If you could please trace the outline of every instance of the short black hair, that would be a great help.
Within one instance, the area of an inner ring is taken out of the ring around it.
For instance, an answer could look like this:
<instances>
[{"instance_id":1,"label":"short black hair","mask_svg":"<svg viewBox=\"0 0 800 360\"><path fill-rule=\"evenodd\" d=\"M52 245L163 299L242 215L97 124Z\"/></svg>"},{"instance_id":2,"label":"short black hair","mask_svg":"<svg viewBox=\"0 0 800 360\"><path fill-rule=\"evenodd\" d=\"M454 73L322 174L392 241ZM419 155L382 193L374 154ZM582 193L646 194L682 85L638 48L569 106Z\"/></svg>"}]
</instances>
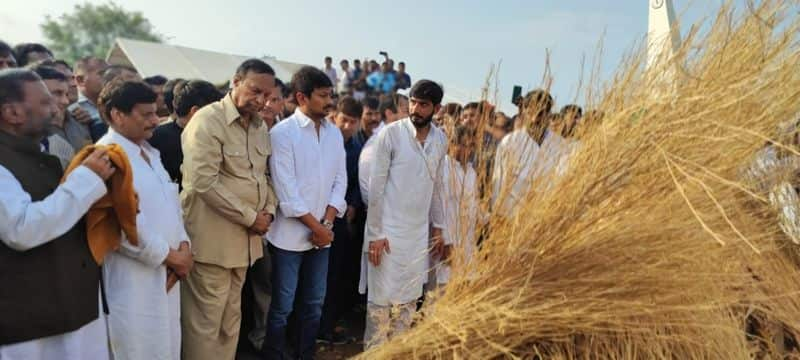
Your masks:
<instances>
[{"instance_id":1,"label":"short black hair","mask_svg":"<svg viewBox=\"0 0 800 360\"><path fill-rule=\"evenodd\" d=\"M349 65L349 61L347 59L343 59L340 61L340 65L341 64L345 63Z\"/></svg>"},{"instance_id":2,"label":"short black hair","mask_svg":"<svg viewBox=\"0 0 800 360\"><path fill-rule=\"evenodd\" d=\"M135 105L155 103L158 95L153 91L149 85L141 81L123 81L121 78L110 82L105 85L99 95L98 102L102 116L105 121L110 123L112 109L116 109L126 114L130 113Z\"/></svg>"},{"instance_id":3,"label":"short black hair","mask_svg":"<svg viewBox=\"0 0 800 360\"><path fill-rule=\"evenodd\" d=\"M65 74L54 67L41 64L31 64L26 67L35 72L43 80L55 80L67 82L69 80Z\"/></svg>"},{"instance_id":4,"label":"short black hair","mask_svg":"<svg viewBox=\"0 0 800 360\"><path fill-rule=\"evenodd\" d=\"M444 94L443 88L438 84L430 80L423 79L416 82L412 87L409 93L409 97L425 100L431 101L433 105L440 105Z\"/></svg>"},{"instance_id":5,"label":"short black hair","mask_svg":"<svg viewBox=\"0 0 800 360\"><path fill-rule=\"evenodd\" d=\"M54 63L58 65L61 65L67 68L71 71L74 71L72 66L64 60L62 59L56 59L55 61L54 59Z\"/></svg>"},{"instance_id":6,"label":"short black hair","mask_svg":"<svg viewBox=\"0 0 800 360\"><path fill-rule=\"evenodd\" d=\"M138 73L136 69L130 66L124 65L115 64L109 66L103 70L102 75L102 81L104 85L114 80L118 77L125 71L129 71L134 73Z\"/></svg>"},{"instance_id":7,"label":"short black hair","mask_svg":"<svg viewBox=\"0 0 800 360\"><path fill-rule=\"evenodd\" d=\"M363 107L361 103L356 100L351 96L343 96L339 101L337 105L337 111L346 115L360 119L362 115L363 111Z\"/></svg>"},{"instance_id":8,"label":"short black hair","mask_svg":"<svg viewBox=\"0 0 800 360\"><path fill-rule=\"evenodd\" d=\"M396 114L398 112L397 107L397 105L393 97L389 96L385 97L381 100L378 109L382 117L387 109Z\"/></svg>"},{"instance_id":9,"label":"short black hair","mask_svg":"<svg viewBox=\"0 0 800 360\"><path fill-rule=\"evenodd\" d=\"M444 114L452 116L458 118L460 115L462 111L462 107L460 104L453 102L444 105Z\"/></svg>"},{"instance_id":10,"label":"short black hair","mask_svg":"<svg viewBox=\"0 0 800 360\"><path fill-rule=\"evenodd\" d=\"M332 61L332 58L329 56L327 56L323 59L326 61Z\"/></svg>"},{"instance_id":11,"label":"short black hair","mask_svg":"<svg viewBox=\"0 0 800 360\"><path fill-rule=\"evenodd\" d=\"M282 80L276 77L275 80L275 86L280 92L283 98L284 96L285 98L286 90L286 84L284 84Z\"/></svg>"},{"instance_id":12,"label":"short black hair","mask_svg":"<svg viewBox=\"0 0 800 360\"><path fill-rule=\"evenodd\" d=\"M168 80L167 78L161 75L156 75L148 77L147 77L143 79L144 82L152 86L162 86L166 84Z\"/></svg>"},{"instance_id":13,"label":"short black hair","mask_svg":"<svg viewBox=\"0 0 800 360\"><path fill-rule=\"evenodd\" d=\"M10 55L16 57L12 48L5 42L1 40L0 41L0 56L4 57L8 57Z\"/></svg>"},{"instance_id":14,"label":"short black hair","mask_svg":"<svg viewBox=\"0 0 800 360\"><path fill-rule=\"evenodd\" d=\"M173 104L175 91L178 84L187 82L185 81L187 80L180 78L169 79L164 85L163 92L164 103L169 113L174 113L174 108Z\"/></svg>"},{"instance_id":15,"label":"short black hair","mask_svg":"<svg viewBox=\"0 0 800 360\"><path fill-rule=\"evenodd\" d=\"M275 76L275 72L273 68L268 64L262 60L253 58L246 60L238 66L234 75L240 78L244 78L249 72L260 74L267 74Z\"/></svg>"},{"instance_id":16,"label":"short black hair","mask_svg":"<svg viewBox=\"0 0 800 360\"><path fill-rule=\"evenodd\" d=\"M28 69L20 68L10 68L8 69L0 70L0 105L25 101L25 93L23 87L25 82L34 82L41 81L41 78L34 72Z\"/></svg>"},{"instance_id":17,"label":"short black hair","mask_svg":"<svg viewBox=\"0 0 800 360\"><path fill-rule=\"evenodd\" d=\"M191 108L196 106L200 108L211 103L218 101L224 96L212 83L202 80L193 80L188 82L180 89L176 92L174 97L175 113L180 117L187 116L191 110Z\"/></svg>"},{"instance_id":18,"label":"short black hair","mask_svg":"<svg viewBox=\"0 0 800 360\"><path fill-rule=\"evenodd\" d=\"M281 89L283 96L285 99L294 101L294 97L292 95L293 84L290 82L288 83L284 83L282 88ZM278 86L278 83L276 78L276 86Z\"/></svg>"},{"instance_id":19,"label":"short black hair","mask_svg":"<svg viewBox=\"0 0 800 360\"><path fill-rule=\"evenodd\" d=\"M28 54L35 52L43 52L49 54L52 58L53 54L48 48L41 44L37 43L22 43L14 46L14 53L16 56L17 61L20 67L25 66L29 63Z\"/></svg>"},{"instance_id":20,"label":"short black hair","mask_svg":"<svg viewBox=\"0 0 800 360\"><path fill-rule=\"evenodd\" d=\"M405 62L401 61L399 63L398 61L398 66L404 66L406 65Z\"/></svg>"},{"instance_id":21,"label":"short black hair","mask_svg":"<svg viewBox=\"0 0 800 360\"><path fill-rule=\"evenodd\" d=\"M309 66L303 66L293 75L292 80L293 92L295 93L300 92L309 98L315 89L326 88L332 88L333 84L326 74L321 70L315 67Z\"/></svg>"},{"instance_id":22,"label":"short black hair","mask_svg":"<svg viewBox=\"0 0 800 360\"><path fill-rule=\"evenodd\" d=\"M468 144L468 141L473 141L474 139L475 131L467 126L461 125L457 125L454 129L452 137L450 139L451 144L455 144L464 145Z\"/></svg>"},{"instance_id":23,"label":"short black hair","mask_svg":"<svg viewBox=\"0 0 800 360\"><path fill-rule=\"evenodd\" d=\"M93 66L97 63L103 62L104 60L97 57L92 56L88 56L80 59L75 63L75 72L82 74L86 72L89 68ZM102 69L103 71L106 69Z\"/></svg>"},{"instance_id":24,"label":"short black hair","mask_svg":"<svg viewBox=\"0 0 800 360\"><path fill-rule=\"evenodd\" d=\"M583 113L583 110L579 105L575 104L570 104L563 106L560 112L562 115L566 115L566 114L571 112L577 114L578 117L582 117Z\"/></svg>"},{"instance_id":25,"label":"short black hair","mask_svg":"<svg viewBox=\"0 0 800 360\"><path fill-rule=\"evenodd\" d=\"M368 108L372 110L378 110L380 106L380 102L379 102L378 98L372 97L373 96L369 96L362 99L362 103L363 107Z\"/></svg>"},{"instance_id":26,"label":"short black hair","mask_svg":"<svg viewBox=\"0 0 800 360\"><path fill-rule=\"evenodd\" d=\"M463 106L462 111L465 110L471 109L480 110L480 104L477 102L470 102Z\"/></svg>"},{"instance_id":27,"label":"short black hair","mask_svg":"<svg viewBox=\"0 0 800 360\"><path fill-rule=\"evenodd\" d=\"M553 105L553 100L551 95L546 90L540 89L536 89L526 94L523 100L519 105L523 108L534 106L536 107L536 114L533 115L538 115L543 112L546 113L550 113Z\"/></svg>"}]
</instances>

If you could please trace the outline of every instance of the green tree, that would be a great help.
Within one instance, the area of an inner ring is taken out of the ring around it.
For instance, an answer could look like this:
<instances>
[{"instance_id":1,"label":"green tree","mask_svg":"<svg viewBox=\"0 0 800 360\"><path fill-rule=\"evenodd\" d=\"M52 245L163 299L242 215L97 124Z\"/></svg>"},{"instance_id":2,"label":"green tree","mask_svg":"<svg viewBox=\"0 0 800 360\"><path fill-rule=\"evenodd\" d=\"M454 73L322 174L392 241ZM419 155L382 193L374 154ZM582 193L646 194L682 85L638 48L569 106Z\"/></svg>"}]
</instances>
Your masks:
<instances>
[{"instance_id":1,"label":"green tree","mask_svg":"<svg viewBox=\"0 0 800 360\"><path fill-rule=\"evenodd\" d=\"M57 57L72 62L82 57L91 55L104 58L117 37L158 42L162 42L162 36L154 31L152 25L139 11L128 12L113 1L105 4L95 5L87 3L75 5L73 12L63 14L56 19L48 16L40 26L44 34L47 46L55 53Z\"/></svg>"}]
</instances>

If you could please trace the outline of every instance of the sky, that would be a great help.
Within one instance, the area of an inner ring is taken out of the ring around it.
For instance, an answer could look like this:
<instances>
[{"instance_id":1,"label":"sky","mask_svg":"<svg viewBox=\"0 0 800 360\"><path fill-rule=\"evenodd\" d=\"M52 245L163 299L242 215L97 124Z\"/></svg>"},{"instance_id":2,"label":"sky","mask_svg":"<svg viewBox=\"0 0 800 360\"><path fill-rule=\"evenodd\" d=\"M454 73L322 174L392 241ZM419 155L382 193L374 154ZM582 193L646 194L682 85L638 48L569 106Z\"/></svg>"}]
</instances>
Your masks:
<instances>
[{"instance_id":1,"label":"sky","mask_svg":"<svg viewBox=\"0 0 800 360\"><path fill-rule=\"evenodd\" d=\"M444 84L445 92L464 100L478 100L491 67L499 65L498 77L492 81L490 99L496 99L500 109L514 112L510 101L513 85L521 85L525 91L541 86L548 51L553 83L551 89L558 107L574 102L582 103L583 95L577 88L582 76L586 79L601 39L603 51L599 58L602 79L610 78L624 54L645 38L647 31L648 0L462 0L458 1L424 0L389 1L385 0L339 0L335 1L303 0L284 1L264 0L173 0L116 0L126 10L141 11L167 43L247 56L274 56L278 59L322 66L324 56L332 56L335 65L342 59L380 58L378 52L385 49L395 61L404 61L413 80L428 78ZM6 2L0 9L0 39L10 43L44 41L39 25L47 15L56 17L87 1L24 0ZM722 0L672 0L684 35L692 24L713 17Z\"/></svg>"}]
</instances>

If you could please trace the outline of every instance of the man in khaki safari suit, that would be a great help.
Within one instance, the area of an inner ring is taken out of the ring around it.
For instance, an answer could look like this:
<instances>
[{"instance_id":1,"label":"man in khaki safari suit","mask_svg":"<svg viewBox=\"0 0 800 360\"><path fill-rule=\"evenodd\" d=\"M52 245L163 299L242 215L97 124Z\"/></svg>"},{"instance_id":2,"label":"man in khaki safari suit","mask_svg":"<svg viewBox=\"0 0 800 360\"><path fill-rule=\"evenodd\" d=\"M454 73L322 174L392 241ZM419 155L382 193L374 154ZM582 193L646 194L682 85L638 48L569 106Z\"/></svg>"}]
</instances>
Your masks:
<instances>
[{"instance_id":1,"label":"man in khaki safari suit","mask_svg":"<svg viewBox=\"0 0 800 360\"><path fill-rule=\"evenodd\" d=\"M234 77L232 91L221 100L200 109L186 126L182 134L182 146L184 155L182 204L187 232L191 238L195 264L187 279L182 282L181 318L183 335L183 359L204 359L224 360L234 359L238 340L241 315L241 291L247 268L263 255L262 236L267 232L274 217L277 201L267 171L267 160L271 150L267 127L257 114L275 89L275 72L269 65L259 60L250 59L239 66Z\"/></svg>"}]
</instances>

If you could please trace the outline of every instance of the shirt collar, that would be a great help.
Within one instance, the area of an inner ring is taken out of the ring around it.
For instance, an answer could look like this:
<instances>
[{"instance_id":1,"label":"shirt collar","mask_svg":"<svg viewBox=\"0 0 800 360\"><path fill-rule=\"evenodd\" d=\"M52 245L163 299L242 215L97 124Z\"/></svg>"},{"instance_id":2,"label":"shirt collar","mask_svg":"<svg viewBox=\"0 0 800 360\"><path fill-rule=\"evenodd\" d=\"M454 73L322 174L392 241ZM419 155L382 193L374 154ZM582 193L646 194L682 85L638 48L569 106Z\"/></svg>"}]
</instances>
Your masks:
<instances>
[{"instance_id":1,"label":"shirt collar","mask_svg":"<svg viewBox=\"0 0 800 360\"><path fill-rule=\"evenodd\" d=\"M224 96L222 100L223 112L225 120L227 125L231 124L238 119L241 118L241 115L234 103L232 97L232 93L229 92L228 94Z\"/></svg>"},{"instance_id":2,"label":"shirt collar","mask_svg":"<svg viewBox=\"0 0 800 360\"><path fill-rule=\"evenodd\" d=\"M410 117L406 117L406 118L399 120L403 125L408 128L415 137L417 133L417 129L414 125ZM426 139L426 143L430 139L432 139L432 136L436 136L436 135L439 130L433 122L429 123L430 130Z\"/></svg>"},{"instance_id":3,"label":"shirt collar","mask_svg":"<svg viewBox=\"0 0 800 360\"><path fill-rule=\"evenodd\" d=\"M313 120L301 111L298 106L295 110L294 115L300 127L305 127L313 124L314 122ZM323 118L321 122L321 128L325 128L333 124L327 118Z\"/></svg>"},{"instance_id":4,"label":"shirt collar","mask_svg":"<svg viewBox=\"0 0 800 360\"><path fill-rule=\"evenodd\" d=\"M134 143L121 134L115 131L113 128L109 127L108 132L109 139L112 140L111 142L119 145L128 155L128 157L135 156L139 156L142 151L146 152L149 158L152 160L156 154L154 151L155 149L151 147L147 141L144 141L142 145Z\"/></svg>"}]
</instances>

